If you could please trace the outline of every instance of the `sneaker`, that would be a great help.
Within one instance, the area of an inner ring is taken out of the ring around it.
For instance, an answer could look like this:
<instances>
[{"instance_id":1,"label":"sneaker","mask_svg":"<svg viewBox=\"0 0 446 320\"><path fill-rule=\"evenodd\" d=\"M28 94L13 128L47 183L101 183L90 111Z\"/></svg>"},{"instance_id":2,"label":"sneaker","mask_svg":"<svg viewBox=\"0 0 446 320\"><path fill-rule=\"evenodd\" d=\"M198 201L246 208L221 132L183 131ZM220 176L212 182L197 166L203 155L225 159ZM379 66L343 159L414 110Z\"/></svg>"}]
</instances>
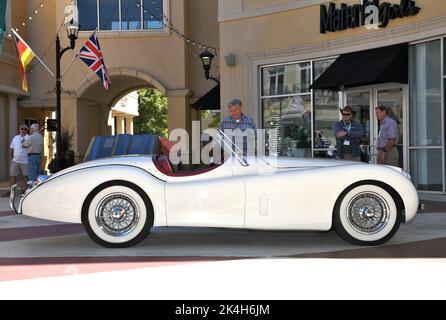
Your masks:
<instances>
[{"instance_id":1,"label":"sneaker","mask_svg":"<svg viewBox=\"0 0 446 320\"><path fill-rule=\"evenodd\" d=\"M9 191L1 196L4 198L9 198L10 196L10 191Z\"/></svg>"}]
</instances>

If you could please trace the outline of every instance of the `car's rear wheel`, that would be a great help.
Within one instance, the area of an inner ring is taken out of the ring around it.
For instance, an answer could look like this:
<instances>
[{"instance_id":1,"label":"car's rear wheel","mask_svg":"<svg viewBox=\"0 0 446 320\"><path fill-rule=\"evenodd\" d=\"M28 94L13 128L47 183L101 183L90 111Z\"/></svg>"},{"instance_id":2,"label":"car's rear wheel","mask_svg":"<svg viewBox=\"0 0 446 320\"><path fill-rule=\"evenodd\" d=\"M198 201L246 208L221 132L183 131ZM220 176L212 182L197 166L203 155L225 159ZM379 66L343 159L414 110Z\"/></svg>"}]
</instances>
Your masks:
<instances>
[{"instance_id":1,"label":"car's rear wheel","mask_svg":"<svg viewBox=\"0 0 446 320\"><path fill-rule=\"evenodd\" d=\"M82 220L88 234L93 241L102 246L110 248L122 248L134 246L144 240L147 236L153 224L153 210L150 201L145 193L139 187L129 184L116 182L103 185L95 189L88 197L83 207Z\"/></svg>"},{"instance_id":2,"label":"car's rear wheel","mask_svg":"<svg viewBox=\"0 0 446 320\"><path fill-rule=\"evenodd\" d=\"M402 211L401 207L392 194L383 186L371 184L360 184L352 187L343 192L336 204L334 209L333 224L334 228L340 237L351 244L359 245L374 246L383 244L392 238L398 230L402 220Z\"/></svg>"}]
</instances>

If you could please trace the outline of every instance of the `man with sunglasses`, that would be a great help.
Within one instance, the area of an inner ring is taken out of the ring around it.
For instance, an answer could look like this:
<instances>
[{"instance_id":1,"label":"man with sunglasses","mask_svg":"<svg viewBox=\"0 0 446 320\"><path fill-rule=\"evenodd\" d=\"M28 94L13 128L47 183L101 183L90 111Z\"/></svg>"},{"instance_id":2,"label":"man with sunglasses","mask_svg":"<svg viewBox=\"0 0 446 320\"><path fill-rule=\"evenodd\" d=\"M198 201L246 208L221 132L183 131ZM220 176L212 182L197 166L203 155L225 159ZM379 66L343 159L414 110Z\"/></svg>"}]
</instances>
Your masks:
<instances>
[{"instance_id":1,"label":"man with sunglasses","mask_svg":"<svg viewBox=\"0 0 446 320\"><path fill-rule=\"evenodd\" d=\"M343 119L333 124L333 131L336 138L337 144L337 158L340 159L361 162L361 152L360 148L361 140L363 137L363 129L360 123L354 120L355 113L350 106L346 106L342 109L340 109Z\"/></svg>"},{"instance_id":2,"label":"man with sunglasses","mask_svg":"<svg viewBox=\"0 0 446 320\"><path fill-rule=\"evenodd\" d=\"M22 147L22 145L28 137L28 127L25 125L20 125L20 134L13 138L10 147L10 157L11 161L10 170L10 177L9 182L11 187L16 183L20 184L22 190L26 190L28 163L28 154L27 150ZM9 191L2 196L5 197L9 197Z\"/></svg>"}]
</instances>

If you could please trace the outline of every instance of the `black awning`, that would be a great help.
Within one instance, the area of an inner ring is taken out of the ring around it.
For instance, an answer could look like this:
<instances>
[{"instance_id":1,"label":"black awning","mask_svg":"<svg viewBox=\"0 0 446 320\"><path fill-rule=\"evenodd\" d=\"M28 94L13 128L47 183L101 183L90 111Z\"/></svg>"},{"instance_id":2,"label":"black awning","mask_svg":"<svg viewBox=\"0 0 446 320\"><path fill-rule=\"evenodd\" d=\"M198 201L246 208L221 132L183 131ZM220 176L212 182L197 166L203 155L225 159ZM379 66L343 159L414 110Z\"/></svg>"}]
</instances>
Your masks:
<instances>
[{"instance_id":1,"label":"black awning","mask_svg":"<svg viewBox=\"0 0 446 320\"><path fill-rule=\"evenodd\" d=\"M408 44L402 44L346 54L341 55L312 85L310 89L316 89L340 91L344 88L348 88L387 83L408 83Z\"/></svg>"},{"instance_id":2,"label":"black awning","mask_svg":"<svg viewBox=\"0 0 446 320\"><path fill-rule=\"evenodd\" d=\"M219 110L221 109L220 102L221 102L220 97L220 85L217 85L207 93L203 96L196 102L192 105L192 107L198 110Z\"/></svg>"}]
</instances>

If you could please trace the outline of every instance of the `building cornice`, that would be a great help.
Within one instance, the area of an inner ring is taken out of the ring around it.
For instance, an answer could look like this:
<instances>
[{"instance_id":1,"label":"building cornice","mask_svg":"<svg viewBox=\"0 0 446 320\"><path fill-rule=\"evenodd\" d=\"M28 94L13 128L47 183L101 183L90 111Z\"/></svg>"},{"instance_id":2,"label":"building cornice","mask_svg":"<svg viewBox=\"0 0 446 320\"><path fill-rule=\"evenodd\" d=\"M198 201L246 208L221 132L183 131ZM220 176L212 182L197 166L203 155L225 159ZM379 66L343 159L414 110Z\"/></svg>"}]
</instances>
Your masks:
<instances>
[{"instance_id":1,"label":"building cornice","mask_svg":"<svg viewBox=\"0 0 446 320\"><path fill-rule=\"evenodd\" d=\"M27 99L23 100L19 100L19 104L18 102L19 107L24 108L48 108L52 109L56 107L56 99L46 99L38 100Z\"/></svg>"},{"instance_id":2,"label":"building cornice","mask_svg":"<svg viewBox=\"0 0 446 320\"><path fill-rule=\"evenodd\" d=\"M171 97L185 97L187 98L191 96L192 95L192 91L189 89L169 89L171 90L167 90L166 96Z\"/></svg>"},{"instance_id":3,"label":"building cornice","mask_svg":"<svg viewBox=\"0 0 446 320\"><path fill-rule=\"evenodd\" d=\"M29 96L29 94L22 90L17 88L5 85L0 85L0 93L16 95L20 97L24 97Z\"/></svg>"},{"instance_id":4,"label":"building cornice","mask_svg":"<svg viewBox=\"0 0 446 320\"><path fill-rule=\"evenodd\" d=\"M15 56L4 53L2 54L0 54L0 63L3 63L11 65L15 67L18 67L17 57Z\"/></svg>"},{"instance_id":5,"label":"building cornice","mask_svg":"<svg viewBox=\"0 0 446 320\"><path fill-rule=\"evenodd\" d=\"M244 10L242 2L238 7L238 10L230 11L219 14L218 21L221 23L230 21L256 17L289 11L322 4L327 2L327 0L303 0L299 1L295 1L291 3L284 4L280 4L258 9ZM222 0L220 1L226 1Z\"/></svg>"},{"instance_id":6,"label":"building cornice","mask_svg":"<svg viewBox=\"0 0 446 320\"><path fill-rule=\"evenodd\" d=\"M309 59L321 58L345 53L355 51L360 51L383 46L417 41L446 34L446 16L442 16L431 19L407 25L399 26L379 31L373 31L359 35L349 37L340 39L283 48L248 52L247 57L248 61L273 59L276 60L282 57L287 59L291 56L302 57Z\"/></svg>"}]
</instances>

